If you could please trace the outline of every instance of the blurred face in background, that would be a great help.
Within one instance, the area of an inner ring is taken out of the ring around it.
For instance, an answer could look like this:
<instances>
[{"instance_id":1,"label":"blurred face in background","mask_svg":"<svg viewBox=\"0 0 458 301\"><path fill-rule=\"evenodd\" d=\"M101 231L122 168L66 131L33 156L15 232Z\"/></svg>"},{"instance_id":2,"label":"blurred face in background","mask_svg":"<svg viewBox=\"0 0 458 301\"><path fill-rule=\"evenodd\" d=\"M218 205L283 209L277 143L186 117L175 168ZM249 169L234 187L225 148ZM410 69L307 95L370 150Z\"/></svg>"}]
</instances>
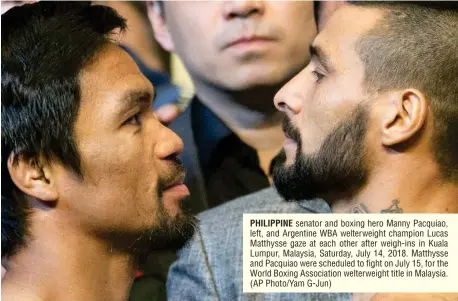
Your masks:
<instances>
[{"instance_id":1,"label":"blurred face in background","mask_svg":"<svg viewBox=\"0 0 458 301\"><path fill-rule=\"evenodd\" d=\"M282 84L302 69L309 62L309 46L317 32L314 15L313 2L305 2L223 1L196 1L170 2L166 1L150 6L150 15L155 31L157 39L166 50L176 52L183 61L196 85L200 83L208 84L232 91L240 91L252 88Z\"/></svg>"}]
</instances>

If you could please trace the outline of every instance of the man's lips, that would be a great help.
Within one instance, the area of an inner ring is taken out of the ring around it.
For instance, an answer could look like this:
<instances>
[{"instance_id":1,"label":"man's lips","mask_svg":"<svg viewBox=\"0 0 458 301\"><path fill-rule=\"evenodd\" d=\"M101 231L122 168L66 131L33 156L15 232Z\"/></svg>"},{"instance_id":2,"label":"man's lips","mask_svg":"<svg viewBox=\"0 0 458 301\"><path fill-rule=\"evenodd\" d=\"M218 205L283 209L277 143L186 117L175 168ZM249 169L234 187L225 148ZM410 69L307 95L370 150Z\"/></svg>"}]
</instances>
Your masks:
<instances>
[{"instance_id":1,"label":"man's lips","mask_svg":"<svg viewBox=\"0 0 458 301\"><path fill-rule=\"evenodd\" d=\"M293 140L290 135L286 132L285 131L283 132L285 137L287 138L285 139L289 139Z\"/></svg>"},{"instance_id":2,"label":"man's lips","mask_svg":"<svg viewBox=\"0 0 458 301\"><path fill-rule=\"evenodd\" d=\"M235 46L241 45L260 44L273 41L273 39L268 37L262 37L254 36L252 37L243 37L232 41L227 44L225 48L229 48Z\"/></svg>"},{"instance_id":3,"label":"man's lips","mask_svg":"<svg viewBox=\"0 0 458 301\"><path fill-rule=\"evenodd\" d=\"M294 140L288 137L287 136L283 143L283 147L287 148L288 147L295 147L297 146L297 142Z\"/></svg>"},{"instance_id":4,"label":"man's lips","mask_svg":"<svg viewBox=\"0 0 458 301\"><path fill-rule=\"evenodd\" d=\"M284 135L286 138L286 139L296 143L299 143L300 139L300 137L297 131L292 125L290 119L287 117L285 117L282 124L282 128Z\"/></svg>"},{"instance_id":5,"label":"man's lips","mask_svg":"<svg viewBox=\"0 0 458 301\"><path fill-rule=\"evenodd\" d=\"M184 184L183 184L185 177L185 173L180 173L175 179L165 186L165 188L161 191L163 191L163 195L168 195L174 197L183 198L189 196L190 194L188 187Z\"/></svg>"},{"instance_id":6,"label":"man's lips","mask_svg":"<svg viewBox=\"0 0 458 301\"><path fill-rule=\"evenodd\" d=\"M190 193L188 187L184 184L179 184L171 186L163 191L163 195L173 195L179 197L185 197L190 195Z\"/></svg>"},{"instance_id":7,"label":"man's lips","mask_svg":"<svg viewBox=\"0 0 458 301\"><path fill-rule=\"evenodd\" d=\"M183 184L185 178L185 174L186 173L182 172L178 174L171 180L165 185L163 189L164 191L179 185Z\"/></svg>"},{"instance_id":8,"label":"man's lips","mask_svg":"<svg viewBox=\"0 0 458 301\"><path fill-rule=\"evenodd\" d=\"M177 184L168 187L162 191L162 198L163 204L166 209L170 214L174 215L181 211L181 207L180 205L183 200L190 196L190 192L187 186L183 184Z\"/></svg>"},{"instance_id":9,"label":"man's lips","mask_svg":"<svg viewBox=\"0 0 458 301\"><path fill-rule=\"evenodd\" d=\"M291 135L286 131L285 131L283 132L286 139L285 143L286 142L291 143L295 143L296 145L297 141L293 135Z\"/></svg>"}]
</instances>

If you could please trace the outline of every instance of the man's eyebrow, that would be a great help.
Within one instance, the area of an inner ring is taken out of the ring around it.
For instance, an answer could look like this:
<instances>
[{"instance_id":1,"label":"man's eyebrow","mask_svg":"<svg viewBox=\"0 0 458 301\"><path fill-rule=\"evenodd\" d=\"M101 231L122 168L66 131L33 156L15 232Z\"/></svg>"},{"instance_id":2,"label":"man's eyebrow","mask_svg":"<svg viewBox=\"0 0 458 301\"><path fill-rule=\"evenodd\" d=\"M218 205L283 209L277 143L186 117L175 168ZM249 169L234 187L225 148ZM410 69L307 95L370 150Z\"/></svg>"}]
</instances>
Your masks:
<instances>
[{"instance_id":1,"label":"man's eyebrow","mask_svg":"<svg viewBox=\"0 0 458 301\"><path fill-rule=\"evenodd\" d=\"M310 45L310 52L312 59L315 59L319 63L329 72L331 72L335 70L335 69L331 61L329 56L325 53L321 47L319 46Z\"/></svg>"},{"instance_id":2,"label":"man's eyebrow","mask_svg":"<svg viewBox=\"0 0 458 301\"><path fill-rule=\"evenodd\" d=\"M121 105L120 111L125 111L130 109L135 106L140 105L144 103L151 103L151 102L156 96L156 92L155 88L152 95L149 90L143 89L129 89L131 90L127 90L123 93L121 95L118 100Z\"/></svg>"}]
</instances>

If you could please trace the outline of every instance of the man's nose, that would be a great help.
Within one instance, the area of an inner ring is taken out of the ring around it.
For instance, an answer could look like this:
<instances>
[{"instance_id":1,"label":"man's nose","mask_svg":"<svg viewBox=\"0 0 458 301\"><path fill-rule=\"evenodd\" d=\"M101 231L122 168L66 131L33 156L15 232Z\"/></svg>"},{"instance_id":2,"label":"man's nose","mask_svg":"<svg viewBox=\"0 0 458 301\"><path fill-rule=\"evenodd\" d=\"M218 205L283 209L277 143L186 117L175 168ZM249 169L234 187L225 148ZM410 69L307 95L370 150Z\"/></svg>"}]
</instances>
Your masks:
<instances>
[{"instance_id":1,"label":"man's nose","mask_svg":"<svg viewBox=\"0 0 458 301\"><path fill-rule=\"evenodd\" d=\"M184 145L182 139L174 132L165 126L161 124L160 134L158 138L159 140L156 145L155 151L158 158L161 159L165 159L169 157L175 157L179 155L183 150Z\"/></svg>"},{"instance_id":2,"label":"man's nose","mask_svg":"<svg viewBox=\"0 0 458 301\"><path fill-rule=\"evenodd\" d=\"M227 20L238 18L247 18L263 14L265 9L265 5L264 1L223 1L223 17Z\"/></svg>"},{"instance_id":3,"label":"man's nose","mask_svg":"<svg viewBox=\"0 0 458 301\"><path fill-rule=\"evenodd\" d=\"M305 98L308 97L310 88L311 88L306 75L306 70L303 70L292 79L284 86L278 91L274 98L274 103L277 109L289 115L295 115L300 113L302 109Z\"/></svg>"}]
</instances>

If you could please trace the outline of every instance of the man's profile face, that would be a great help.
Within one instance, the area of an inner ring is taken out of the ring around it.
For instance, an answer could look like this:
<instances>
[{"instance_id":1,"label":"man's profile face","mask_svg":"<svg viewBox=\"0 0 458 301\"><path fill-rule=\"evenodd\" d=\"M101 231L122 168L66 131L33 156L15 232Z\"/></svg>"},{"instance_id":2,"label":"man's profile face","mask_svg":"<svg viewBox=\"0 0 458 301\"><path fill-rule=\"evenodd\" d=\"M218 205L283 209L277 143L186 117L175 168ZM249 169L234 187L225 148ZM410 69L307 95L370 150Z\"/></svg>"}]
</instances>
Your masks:
<instances>
[{"instance_id":1,"label":"man's profile face","mask_svg":"<svg viewBox=\"0 0 458 301\"><path fill-rule=\"evenodd\" d=\"M74 138L81 157L82 180L63 167L59 169L59 200L57 205L68 214L68 223L75 223L83 231L102 238L131 241L133 246L136 239L143 242L149 239L154 240L154 247L159 248L180 231L187 232L190 228L189 222L180 209L180 203L189 193L185 185L178 185L183 181L184 171L175 157L183 148L181 139L157 120L152 113L153 88L127 53L114 45L107 45L80 74L80 106L74 128Z\"/></svg>"},{"instance_id":2,"label":"man's profile face","mask_svg":"<svg viewBox=\"0 0 458 301\"><path fill-rule=\"evenodd\" d=\"M233 1L193 1L175 2L164 2L164 20L173 41L173 50L181 57L194 80L208 82L222 88L237 91L260 86L269 86L281 84L295 74L305 66L309 59L308 47L316 33L316 28L313 9L313 2L306 2Z\"/></svg>"},{"instance_id":3,"label":"man's profile face","mask_svg":"<svg viewBox=\"0 0 458 301\"><path fill-rule=\"evenodd\" d=\"M367 179L369 172L368 158L375 142L371 122L371 112L376 99L367 94L364 85L364 66L355 49L357 43L366 31L373 27L381 12L371 9L364 9L346 6L336 12L312 44L313 50L311 63L280 90L275 98L275 106L288 114L284 126L287 138L282 151L275 160L274 181L279 192L287 199L307 199L316 197L333 196L345 197L362 187Z\"/></svg>"}]
</instances>

